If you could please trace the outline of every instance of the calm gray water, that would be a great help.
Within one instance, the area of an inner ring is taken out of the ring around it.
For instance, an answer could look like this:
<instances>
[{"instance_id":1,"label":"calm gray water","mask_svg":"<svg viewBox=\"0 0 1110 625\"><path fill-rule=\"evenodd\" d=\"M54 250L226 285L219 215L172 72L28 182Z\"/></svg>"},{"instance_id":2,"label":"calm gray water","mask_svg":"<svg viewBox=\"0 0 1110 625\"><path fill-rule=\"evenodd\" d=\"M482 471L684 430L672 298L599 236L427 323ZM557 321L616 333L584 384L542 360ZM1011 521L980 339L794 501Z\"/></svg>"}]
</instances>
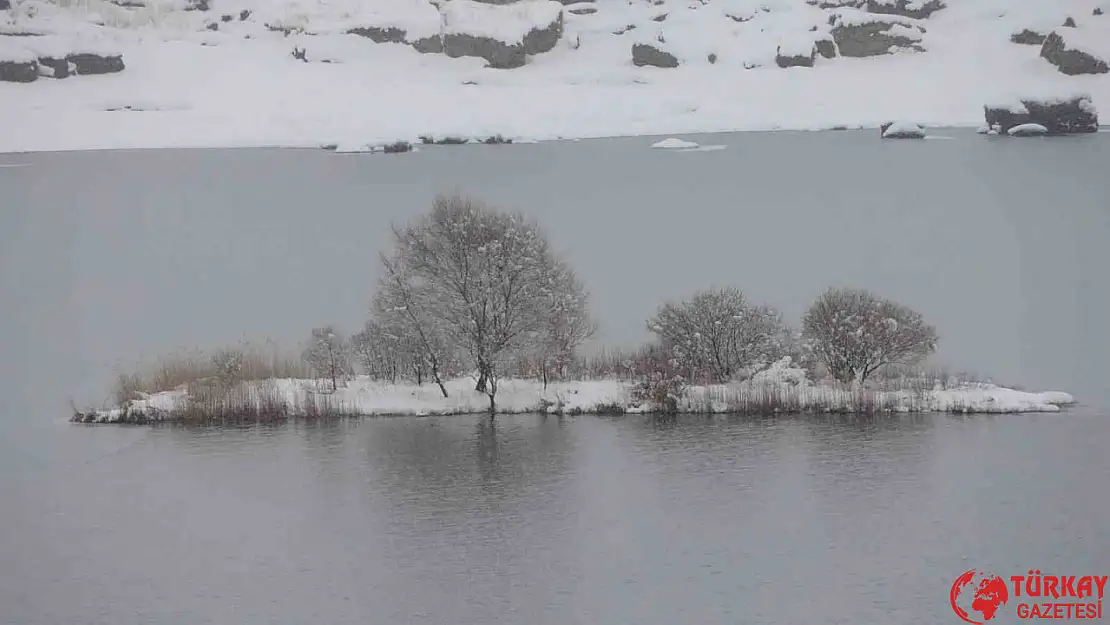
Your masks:
<instances>
[{"instance_id":1,"label":"calm gray water","mask_svg":"<svg viewBox=\"0 0 1110 625\"><path fill-rule=\"evenodd\" d=\"M300 150L163 151L0 155L0 623L443 623L584 624L953 622L946 600L951 579L973 565L1009 575L1034 567L1069 574L1110 573L1105 486L1110 479L1110 384L1110 245L1110 135L1016 142L951 130L952 141L882 142L872 132L743 134L700 137L724 151L681 153L647 150L653 138L431 149L408 155L342 155ZM68 403L102 399L115 367L177 347L214 346L248 337L292 343L323 322L355 329L362 321L389 224L425 209L436 192L458 190L537 215L576 264L595 297L604 343L629 345L644 338L643 321L664 298L682 296L704 286L734 284L796 317L830 283L869 287L918 308L942 333L941 362L1016 384L1074 392L1086 405L1067 414L958 419L940 416L869 425L809 421L681 420L500 418L495 430L471 418L378 420L340 426L222 431L69 426Z\"/></svg>"}]
</instances>

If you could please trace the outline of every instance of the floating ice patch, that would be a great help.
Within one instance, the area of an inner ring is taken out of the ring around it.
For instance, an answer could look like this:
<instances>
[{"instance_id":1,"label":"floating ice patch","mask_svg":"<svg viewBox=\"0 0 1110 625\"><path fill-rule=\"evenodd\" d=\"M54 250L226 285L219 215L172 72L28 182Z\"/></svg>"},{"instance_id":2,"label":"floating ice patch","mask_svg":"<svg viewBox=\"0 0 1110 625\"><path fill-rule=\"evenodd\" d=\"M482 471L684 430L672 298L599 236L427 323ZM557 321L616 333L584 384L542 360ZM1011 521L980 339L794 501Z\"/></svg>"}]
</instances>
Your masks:
<instances>
[{"instance_id":1,"label":"floating ice patch","mask_svg":"<svg viewBox=\"0 0 1110 625\"><path fill-rule=\"evenodd\" d=\"M335 146L334 152L342 154L369 153L373 151L373 147L367 144L340 143Z\"/></svg>"},{"instance_id":2,"label":"floating ice patch","mask_svg":"<svg viewBox=\"0 0 1110 625\"><path fill-rule=\"evenodd\" d=\"M728 147L725 145L707 145L691 148L687 148L676 150L679 152L707 152L718 151L726 149Z\"/></svg>"},{"instance_id":3,"label":"floating ice patch","mask_svg":"<svg viewBox=\"0 0 1110 625\"><path fill-rule=\"evenodd\" d=\"M676 138L668 138L652 144L651 148L658 149L676 149L695 148L699 147L699 143L686 141Z\"/></svg>"}]
</instances>

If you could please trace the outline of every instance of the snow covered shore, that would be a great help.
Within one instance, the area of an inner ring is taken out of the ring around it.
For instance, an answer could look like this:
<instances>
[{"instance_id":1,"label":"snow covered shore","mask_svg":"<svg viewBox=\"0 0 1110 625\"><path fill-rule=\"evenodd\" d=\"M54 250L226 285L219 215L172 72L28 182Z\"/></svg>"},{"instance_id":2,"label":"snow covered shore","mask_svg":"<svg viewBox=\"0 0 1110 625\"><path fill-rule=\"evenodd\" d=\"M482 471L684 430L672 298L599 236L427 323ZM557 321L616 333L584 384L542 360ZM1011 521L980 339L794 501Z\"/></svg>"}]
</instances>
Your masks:
<instances>
[{"instance_id":1,"label":"snow covered shore","mask_svg":"<svg viewBox=\"0 0 1110 625\"><path fill-rule=\"evenodd\" d=\"M12 9L0 11L0 63L31 63L45 45L70 57L90 48L121 56L126 70L53 79L40 63L33 82L0 82L0 152L125 148L274 146L315 147L325 144L385 144L422 136L480 138L496 135L537 140L749 130L873 127L898 118L930 126L980 126L985 103L1017 99L1028 93L1090 94L1095 107L1110 108L1110 73L1068 75L1040 56L1040 46L1015 43L1010 37L1021 30L1047 36L1071 17L1078 25L1064 36L1071 48L1105 54L1101 42L1110 41L1110 5L1104 0L954 0L925 18L905 17L934 2L762 0L638 0L568 4L560 9L545 1L498 21L465 19L462 3L442 13L426 0L207 0L146 0L131 8L102 0L12 0ZM872 27L889 51L871 55L876 38L854 39L842 29ZM675 60L674 68L635 65L630 53L635 44L651 50L644 63ZM482 47L485 36L500 36L504 45Z\"/></svg>"},{"instance_id":2,"label":"snow covered shore","mask_svg":"<svg viewBox=\"0 0 1110 625\"><path fill-rule=\"evenodd\" d=\"M474 380L462 377L445 383L450 396L445 399L435 384L386 383L359 376L332 392L325 381L282 379L246 383L219 397L192 397L186 388L154 394L113 409L74 414L75 423L132 423L221 420L217 415L238 415L234 419L251 421L322 415L371 416L477 414L488 412L489 397L474 390ZM1076 402L1072 396L1059 392L1027 392L980 383L968 383L955 388L926 388L917 381L906 382L904 390L856 392L807 380L804 371L782 362L744 382L688 388L677 400L678 413L778 414L833 413L838 414L932 412L983 413L1055 412L1062 406ZM501 380L496 400L499 413L615 414L660 412L659 406L637 399L634 382L615 380L553 382L545 389L538 380Z\"/></svg>"}]
</instances>

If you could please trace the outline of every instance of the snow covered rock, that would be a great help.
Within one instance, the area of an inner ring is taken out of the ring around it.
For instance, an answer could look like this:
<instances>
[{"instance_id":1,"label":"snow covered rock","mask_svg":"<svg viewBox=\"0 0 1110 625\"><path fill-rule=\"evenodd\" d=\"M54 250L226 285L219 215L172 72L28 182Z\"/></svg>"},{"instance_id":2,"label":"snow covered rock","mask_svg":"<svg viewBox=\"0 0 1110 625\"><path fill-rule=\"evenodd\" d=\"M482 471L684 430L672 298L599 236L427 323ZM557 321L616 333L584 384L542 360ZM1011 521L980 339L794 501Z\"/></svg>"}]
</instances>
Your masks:
<instances>
[{"instance_id":1,"label":"snow covered rock","mask_svg":"<svg viewBox=\"0 0 1110 625\"><path fill-rule=\"evenodd\" d=\"M0 60L0 82L16 82L25 83L32 82L38 78L39 72L38 64L36 60L24 61L6 61Z\"/></svg>"},{"instance_id":2,"label":"snow covered rock","mask_svg":"<svg viewBox=\"0 0 1110 625\"><path fill-rule=\"evenodd\" d=\"M511 4L496 5L467 0L452 0L441 7L444 18L443 50L447 55L454 58L466 56L484 58L491 68L513 68L523 66L528 55L544 53L554 48L563 34L563 5L555 0L525 0Z\"/></svg>"},{"instance_id":3,"label":"snow covered rock","mask_svg":"<svg viewBox=\"0 0 1110 625\"><path fill-rule=\"evenodd\" d=\"M26 83L35 81L39 75L39 69L36 54L24 46L7 40L15 38L0 36L0 82L13 82Z\"/></svg>"},{"instance_id":4,"label":"snow covered rock","mask_svg":"<svg viewBox=\"0 0 1110 625\"><path fill-rule=\"evenodd\" d=\"M896 15L916 19L926 19L933 13L948 6L941 0L867 0L866 8L869 13Z\"/></svg>"},{"instance_id":5,"label":"snow covered rock","mask_svg":"<svg viewBox=\"0 0 1110 625\"><path fill-rule=\"evenodd\" d=\"M1110 72L1110 65L1106 62L1110 54L1110 43L1097 33L1091 33L1076 29L1056 29L1045 39L1039 55L1055 66L1062 73L1067 75L1100 74Z\"/></svg>"},{"instance_id":6,"label":"snow covered rock","mask_svg":"<svg viewBox=\"0 0 1110 625\"><path fill-rule=\"evenodd\" d=\"M1042 136L1048 134L1048 129L1043 125L1032 123L1028 123L1012 127L1007 132L1008 135L1014 137L1021 137Z\"/></svg>"},{"instance_id":7,"label":"snow covered rock","mask_svg":"<svg viewBox=\"0 0 1110 625\"><path fill-rule=\"evenodd\" d=\"M777 47L775 61L779 68L800 67L813 67L817 54L816 46L811 38L789 38L781 42Z\"/></svg>"},{"instance_id":8,"label":"snow covered rock","mask_svg":"<svg viewBox=\"0 0 1110 625\"><path fill-rule=\"evenodd\" d=\"M830 17L831 33L841 56L848 57L868 57L889 54L899 49L925 51L920 43L926 30L916 20L891 15L880 17L853 10L843 10Z\"/></svg>"},{"instance_id":9,"label":"snow covered rock","mask_svg":"<svg viewBox=\"0 0 1110 625\"><path fill-rule=\"evenodd\" d=\"M679 59L673 54L663 50L656 45L647 43L637 43L632 45L631 52L633 64L639 67L646 66L650 66L662 68L675 68L679 66Z\"/></svg>"},{"instance_id":10,"label":"snow covered rock","mask_svg":"<svg viewBox=\"0 0 1110 625\"><path fill-rule=\"evenodd\" d=\"M1046 38L1045 34L1029 28L1024 28L1019 31L1012 32L1009 40L1013 43L1025 45L1042 45Z\"/></svg>"},{"instance_id":11,"label":"snow covered rock","mask_svg":"<svg viewBox=\"0 0 1110 625\"><path fill-rule=\"evenodd\" d=\"M995 128L1004 133L1015 127L1031 124L1036 124L1046 128L1046 134L1055 135L1098 132L1097 110L1094 106L1089 95L1081 94L1070 97L1050 98L1029 98L1007 103L990 104L984 107L986 125L991 128Z\"/></svg>"},{"instance_id":12,"label":"snow covered rock","mask_svg":"<svg viewBox=\"0 0 1110 625\"><path fill-rule=\"evenodd\" d=\"M884 139L924 139L926 135L924 129L921 125L915 123L898 121L900 122L888 122L881 125L881 137Z\"/></svg>"},{"instance_id":13,"label":"snow covered rock","mask_svg":"<svg viewBox=\"0 0 1110 625\"><path fill-rule=\"evenodd\" d=\"M26 37L25 47L36 56L37 61L44 74L56 78L65 78L72 75L85 75L122 72L125 68L121 52L97 40L82 41L55 35Z\"/></svg>"},{"instance_id":14,"label":"snow covered rock","mask_svg":"<svg viewBox=\"0 0 1110 625\"><path fill-rule=\"evenodd\" d=\"M121 72L126 68L121 55L104 55L93 53L75 53L67 56L65 60L74 66L76 74L80 75L103 74Z\"/></svg>"}]
</instances>

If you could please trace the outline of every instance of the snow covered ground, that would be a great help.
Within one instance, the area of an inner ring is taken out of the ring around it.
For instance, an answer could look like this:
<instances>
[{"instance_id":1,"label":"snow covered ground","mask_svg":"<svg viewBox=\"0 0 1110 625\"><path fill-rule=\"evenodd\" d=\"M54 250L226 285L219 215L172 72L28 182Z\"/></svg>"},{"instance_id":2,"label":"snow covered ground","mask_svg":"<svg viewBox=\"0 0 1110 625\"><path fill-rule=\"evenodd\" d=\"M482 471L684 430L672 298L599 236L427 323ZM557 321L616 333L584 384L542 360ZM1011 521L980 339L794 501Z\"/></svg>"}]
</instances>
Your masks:
<instances>
[{"instance_id":1,"label":"snow covered ground","mask_svg":"<svg viewBox=\"0 0 1110 625\"><path fill-rule=\"evenodd\" d=\"M748 381L703 387L690 387L678 402L679 413L764 413L770 405L783 413L855 413L870 408L893 412L1013 413L1024 412L1055 412L1075 399L1062 392L1027 392L979 383L943 390L938 386L930 390L914 383L915 390L860 393L808 381L805 372L784 359ZM293 414L330 411L359 416L473 414L487 412L490 404L487 396L474 390L474 380L462 377L445 383L450 396L445 399L435 384L390 384L358 376L331 393L329 383L322 381L282 379L248 383L215 403L257 407L262 403L282 404ZM499 413L653 413L658 407L635 399L633 383L615 380L552 382L545 391L538 380L501 380L496 398ZM130 401L126 406L84 414L74 420L107 423L131 420L139 413L153 420L175 420L188 410L191 399L186 387Z\"/></svg>"},{"instance_id":2,"label":"snow covered ground","mask_svg":"<svg viewBox=\"0 0 1110 625\"><path fill-rule=\"evenodd\" d=\"M26 59L33 48L118 50L127 66L121 73L0 84L0 152L120 148L254 146L378 145L425 136L481 138L494 135L533 140L764 129L818 129L839 126L877 126L889 120L909 120L929 126L982 124L984 102L1015 98L1027 92L1090 93L1096 106L1110 111L1110 74L1067 76L1038 56L1039 46L1011 43L1010 34L1023 28L1053 29L1072 16L1084 41L1110 42L1110 1L1098 0L948 0L948 7L923 20L899 20L891 32L919 38L924 52L903 51L869 58L817 57L813 67L778 67L776 53L804 55L808 40L828 33L831 10L796 0L601 0L564 7L564 34L552 51L534 55L518 69L489 69L481 59L420 52L407 43L379 43L345 31L373 25L380 39L396 38L387 28L403 29L410 40L466 26L466 20L442 27L440 12L426 0L210 0L210 11L184 11L189 0L146 0L147 7L127 8L101 0L13 0L13 9L0 12L0 61ZM630 54L632 43L660 41L682 64L674 69L634 66ZM508 39L521 38L520 20L505 20ZM532 19L551 8L517 12ZM500 26L485 19L481 28L496 31ZM306 62L293 58L293 48L303 51Z\"/></svg>"}]
</instances>

